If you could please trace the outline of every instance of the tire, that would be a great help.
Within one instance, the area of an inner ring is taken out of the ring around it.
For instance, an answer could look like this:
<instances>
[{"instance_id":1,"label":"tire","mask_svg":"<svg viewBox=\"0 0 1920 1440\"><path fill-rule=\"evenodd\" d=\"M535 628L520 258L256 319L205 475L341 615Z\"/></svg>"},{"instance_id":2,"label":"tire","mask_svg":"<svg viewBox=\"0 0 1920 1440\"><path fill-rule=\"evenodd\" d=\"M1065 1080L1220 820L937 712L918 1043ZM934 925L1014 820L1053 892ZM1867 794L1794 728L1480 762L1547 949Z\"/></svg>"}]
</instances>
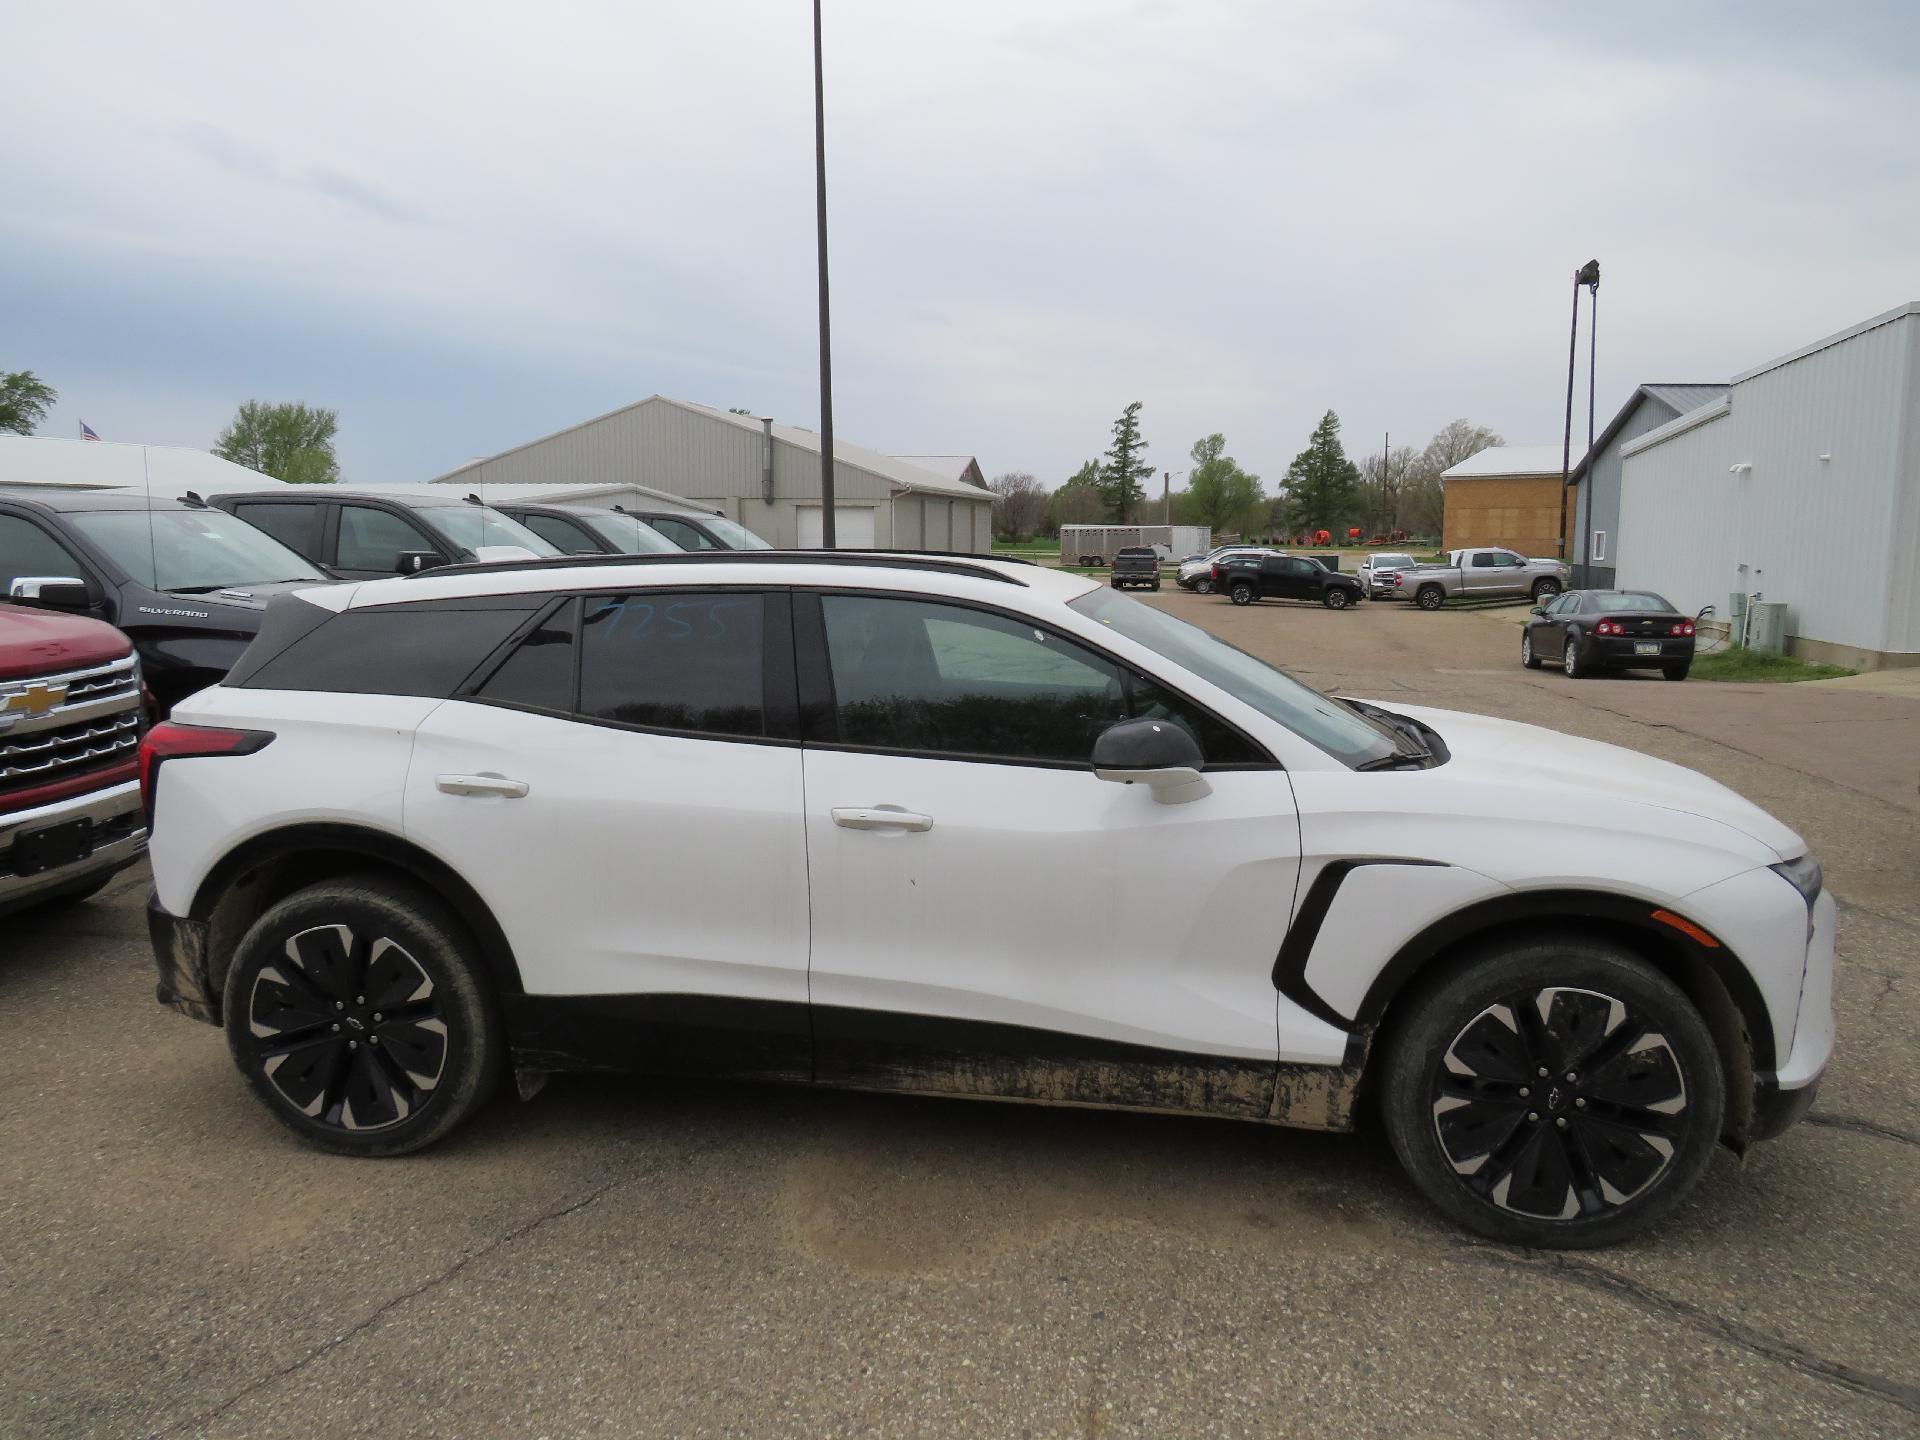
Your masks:
<instances>
[{"instance_id":1,"label":"tire","mask_svg":"<svg viewBox=\"0 0 1920 1440\"><path fill-rule=\"evenodd\" d=\"M1712 1037L1692 1003L1666 975L1621 947L1569 933L1505 942L1404 999L1405 1020L1390 1039L1380 1094L1388 1136L1411 1180L1428 1199L1459 1224L1498 1242L1536 1247L1581 1248L1615 1243L1659 1223L1685 1200L1712 1159L1725 1106L1723 1073Z\"/></svg>"},{"instance_id":2,"label":"tire","mask_svg":"<svg viewBox=\"0 0 1920 1440\"><path fill-rule=\"evenodd\" d=\"M1525 668L1538 670L1542 667L1542 661L1534 652L1532 641L1531 628L1523 630L1522 656L1522 663Z\"/></svg>"},{"instance_id":3,"label":"tire","mask_svg":"<svg viewBox=\"0 0 1920 1440\"><path fill-rule=\"evenodd\" d=\"M1534 601L1538 603L1545 599L1555 597L1561 593L1562 586L1559 581L1552 579L1541 579L1534 584L1531 594Z\"/></svg>"},{"instance_id":4,"label":"tire","mask_svg":"<svg viewBox=\"0 0 1920 1440\"><path fill-rule=\"evenodd\" d=\"M439 1140L483 1105L505 1069L505 1032L474 941L454 912L431 893L381 874L358 874L323 881L283 898L258 918L237 947L224 990L225 1029L234 1061L267 1108L307 1142L342 1155L385 1156L414 1152Z\"/></svg>"},{"instance_id":5,"label":"tire","mask_svg":"<svg viewBox=\"0 0 1920 1440\"><path fill-rule=\"evenodd\" d=\"M1419 608L1428 611L1438 611L1444 605L1446 596L1443 588L1438 585L1425 585L1416 592L1415 601Z\"/></svg>"},{"instance_id":6,"label":"tire","mask_svg":"<svg viewBox=\"0 0 1920 1440\"><path fill-rule=\"evenodd\" d=\"M1156 579L1151 585L1150 588L1153 592L1159 592L1162 587L1160 581Z\"/></svg>"},{"instance_id":7,"label":"tire","mask_svg":"<svg viewBox=\"0 0 1920 1440\"><path fill-rule=\"evenodd\" d=\"M1690 673L1691 661L1662 666L1662 673L1664 678L1669 681L1683 681L1687 679Z\"/></svg>"},{"instance_id":8,"label":"tire","mask_svg":"<svg viewBox=\"0 0 1920 1440\"><path fill-rule=\"evenodd\" d=\"M1251 584L1241 583L1233 585L1230 589L1230 598L1233 604L1240 606L1250 605L1257 598L1255 589Z\"/></svg>"},{"instance_id":9,"label":"tire","mask_svg":"<svg viewBox=\"0 0 1920 1440\"><path fill-rule=\"evenodd\" d=\"M1564 639L1561 671L1570 680L1584 678L1589 670L1580 659L1577 637L1570 632Z\"/></svg>"},{"instance_id":10,"label":"tire","mask_svg":"<svg viewBox=\"0 0 1920 1440\"><path fill-rule=\"evenodd\" d=\"M1204 578L1195 581L1193 587L1196 594L1209 595L1214 593L1214 586L1211 578Z\"/></svg>"}]
</instances>

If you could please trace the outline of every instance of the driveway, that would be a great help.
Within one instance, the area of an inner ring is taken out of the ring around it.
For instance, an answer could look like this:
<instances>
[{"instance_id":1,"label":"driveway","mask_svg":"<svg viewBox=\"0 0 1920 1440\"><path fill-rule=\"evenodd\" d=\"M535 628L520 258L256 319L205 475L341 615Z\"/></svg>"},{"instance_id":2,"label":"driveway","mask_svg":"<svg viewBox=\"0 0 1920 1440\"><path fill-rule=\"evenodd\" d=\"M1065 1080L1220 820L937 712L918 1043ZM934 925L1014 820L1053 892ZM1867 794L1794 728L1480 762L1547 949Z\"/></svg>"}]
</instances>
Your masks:
<instances>
[{"instance_id":1,"label":"driveway","mask_svg":"<svg viewBox=\"0 0 1920 1440\"><path fill-rule=\"evenodd\" d=\"M0 921L0 1436L1049 1436L1912 1435L1920 1424L1920 1001L1920 823L1912 799L1920 700L1820 687L1737 687L1531 675L1517 666L1517 611L1436 614L1372 603L1350 613L1164 594L1152 600L1330 689L1535 721L1680 761L1720 777L1808 834L1841 901L1840 1050L1812 1122L1740 1161L1719 1155L1691 1206L1653 1239L1583 1256L1540 1255L1485 1245L1446 1226L1412 1193L1376 1130L1339 1138L1193 1120L775 1089L563 1079L526 1104L505 1100L449 1144L407 1161L351 1162L302 1149L247 1096L216 1033L154 1006L137 871L65 918Z\"/></svg>"}]
</instances>

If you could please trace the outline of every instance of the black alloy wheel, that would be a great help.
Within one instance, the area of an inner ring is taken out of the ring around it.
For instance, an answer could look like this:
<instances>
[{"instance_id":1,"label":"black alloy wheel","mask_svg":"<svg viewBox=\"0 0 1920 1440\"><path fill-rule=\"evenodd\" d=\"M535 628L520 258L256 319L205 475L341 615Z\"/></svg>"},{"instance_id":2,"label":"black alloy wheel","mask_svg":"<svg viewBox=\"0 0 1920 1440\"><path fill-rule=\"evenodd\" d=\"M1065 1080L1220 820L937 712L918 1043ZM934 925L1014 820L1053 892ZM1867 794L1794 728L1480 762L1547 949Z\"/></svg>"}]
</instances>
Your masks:
<instances>
[{"instance_id":1,"label":"black alloy wheel","mask_svg":"<svg viewBox=\"0 0 1920 1440\"><path fill-rule=\"evenodd\" d=\"M1569 937L1515 948L1440 985L1409 1025L1389 1063L1386 1115L1395 1148L1417 1184L1444 1210L1481 1233L1508 1243L1573 1247L1613 1242L1650 1224L1679 1204L1709 1163L1721 1126L1725 1084L1711 1037L1693 1004L1661 972L1612 945Z\"/></svg>"},{"instance_id":2,"label":"black alloy wheel","mask_svg":"<svg viewBox=\"0 0 1920 1440\"><path fill-rule=\"evenodd\" d=\"M1256 597L1255 587L1243 582L1232 585L1230 592L1230 598L1233 604L1242 606L1251 604Z\"/></svg>"},{"instance_id":3,"label":"black alloy wheel","mask_svg":"<svg viewBox=\"0 0 1920 1440\"><path fill-rule=\"evenodd\" d=\"M1416 602L1419 608L1428 611L1438 611L1445 603L1445 590L1439 585L1428 585L1419 589L1416 595Z\"/></svg>"},{"instance_id":4,"label":"black alloy wheel","mask_svg":"<svg viewBox=\"0 0 1920 1440\"><path fill-rule=\"evenodd\" d=\"M1333 610L1343 610L1350 605L1352 598L1344 587L1335 586L1327 588L1322 597L1322 601L1326 608Z\"/></svg>"},{"instance_id":5,"label":"black alloy wheel","mask_svg":"<svg viewBox=\"0 0 1920 1440\"><path fill-rule=\"evenodd\" d=\"M1521 657L1524 668L1541 669L1542 661L1534 650L1532 627L1527 627L1523 632L1522 653Z\"/></svg>"},{"instance_id":6,"label":"black alloy wheel","mask_svg":"<svg viewBox=\"0 0 1920 1440\"><path fill-rule=\"evenodd\" d=\"M481 1104L497 1079L504 1043L491 995L470 959L475 945L457 918L431 894L381 876L361 876L311 885L271 906L240 941L224 990L224 1007L229 1046L240 1069L274 1114L309 1141L345 1153L381 1155L414 1151L438 1139Z\"/></svg>"}]
</instances>

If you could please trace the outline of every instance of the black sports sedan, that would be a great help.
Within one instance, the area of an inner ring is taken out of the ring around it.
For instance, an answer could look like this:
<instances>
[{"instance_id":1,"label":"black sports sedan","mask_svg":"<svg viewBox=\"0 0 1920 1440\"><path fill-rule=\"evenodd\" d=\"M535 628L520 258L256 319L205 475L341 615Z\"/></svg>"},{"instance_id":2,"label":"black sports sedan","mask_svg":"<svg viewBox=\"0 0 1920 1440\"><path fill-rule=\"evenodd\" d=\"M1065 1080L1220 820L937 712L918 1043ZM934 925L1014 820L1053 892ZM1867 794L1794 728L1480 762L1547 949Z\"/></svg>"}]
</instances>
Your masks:
<instances>
[{"instance_id":1,"label":"black sports sedan","mask_svg":"<svg viewBox=\"0 0 1920 1440\"><path fill-rule=\"evenodd\" d=\"M1652 592L1613 590L1572 590L1559 595L1543 606L1534 606L1523 631L1522 662L1529 669L1556 662L1568 678L1579 678L1602 670L1659 669L1667 680L1684 680L1689 673L1695 649L1695 620L1677 611L1666 598Z\"/></svg>"}]
</instances>

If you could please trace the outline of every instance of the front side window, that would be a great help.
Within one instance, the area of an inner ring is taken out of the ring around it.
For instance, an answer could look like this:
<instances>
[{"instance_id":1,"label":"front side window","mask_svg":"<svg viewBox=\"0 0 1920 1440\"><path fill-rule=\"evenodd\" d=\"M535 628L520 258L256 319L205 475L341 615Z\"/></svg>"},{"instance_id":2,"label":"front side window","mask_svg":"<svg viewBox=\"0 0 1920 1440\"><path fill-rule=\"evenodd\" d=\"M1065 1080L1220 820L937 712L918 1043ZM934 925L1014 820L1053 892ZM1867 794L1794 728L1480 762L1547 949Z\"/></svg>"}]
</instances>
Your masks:
<instances>
[{"instance_id":1,"label":"front side window","mask_svg":"<svg viewBox=\"0 0 1920 1440\"><path fill-rule=\"evenodd\" d=\"M201 593L251 584L327 579L313 564L275 539L236 516L214 508L140 511L102 511L72 514L68 519L79 533L105 553L137 583L173 593Z\"/></svg>"},{"instance_id":2,"label":"front side window","mask_svg":"<svg viewBox=\"0 0 1920 1440\"><path fill-rule=\"evenodd\" d=\"M710 537L697 528L682 521L663 516L651 516L647 521L652 527L683 551L695 551L712 550L720 548Z\"/></svg>"},{"instance_id":3,"label":"front side window","mask_svg":"<svg viewBox=\"0 0 1920 1440\"><path fill-rule=\"evenodd\" d=\"M726 737L760 737L766 734L763 671L764 598L757 593L717 592L655 592L586 598L582 608L579 712L587 717L625 724Z\"/></svg>"},{"instance_id":4,"label":"front side window","mask_svg":"<svg viewBox=\"0 0 1920 1440\"><path fill-rule=\"evenodd\" d=\"M69 552L36 524L19 516L0 515L0 599L9 596L14 579L25 577L46 577L70 579L85 579L84 573Z\"/></svg>"},{"instance_id":5,"label":"front side window","mask_svg":"<svg viewBox=\"0 0 1920 1440\"><path fill-rule=\"evenodd\" d=\"M410 522L384 509L349 504L341 506L336 564L342 569L391 573L395 571L397 556L407 552L444 552L445 546L435 544Z\"/></svg>"},{"instance_id":6,"label":"front side window","mask_svg":"<svg viewBox=\"0 0 1920 1440\"><path fill-rule=\"evenodd\" d=\"M771 549L770 543L740 524L723 516L711 516L704 519L702 523L725 543L728 548L740 550Z\"/></svg>"},{"instance_id":7,"label":"front side window","mask_svg":"<svg viewBox=\"0 0 1920 1440\"><path fill-rule=\"evenodd\" d=\"M581 514L581 521L624 554L679 553L683 548L645 522L632 515L620 512L594 512Z\"/></svg>"},{"instance_id":8,"label":"front side window","mask_svg":"<svg viewBox=\"0 0 1920 1440\"><path fill-rule=\"evenodd\" d=\"M434 505L427 513L428 521L443 533L456 545L472 552L483 546L498 545L517 546L536 556L546 556L560 553L556 548L524 525L501 512L482 505ZM444 546L427 547L445 550Z\"/></svg>"},{"instance_id":9,"label":"front side window","mask_svg":"<svg viewBox=\"0 0 1920 1440\"><path fill-rule=\"evenodd\" d=\"M1085 764L1100 732L1128 716L1121 670L1098 656L1020 620L963 607L881 596L829 595L821 601L842 744L950 756Z\"/></svg>"}]
</instances>

